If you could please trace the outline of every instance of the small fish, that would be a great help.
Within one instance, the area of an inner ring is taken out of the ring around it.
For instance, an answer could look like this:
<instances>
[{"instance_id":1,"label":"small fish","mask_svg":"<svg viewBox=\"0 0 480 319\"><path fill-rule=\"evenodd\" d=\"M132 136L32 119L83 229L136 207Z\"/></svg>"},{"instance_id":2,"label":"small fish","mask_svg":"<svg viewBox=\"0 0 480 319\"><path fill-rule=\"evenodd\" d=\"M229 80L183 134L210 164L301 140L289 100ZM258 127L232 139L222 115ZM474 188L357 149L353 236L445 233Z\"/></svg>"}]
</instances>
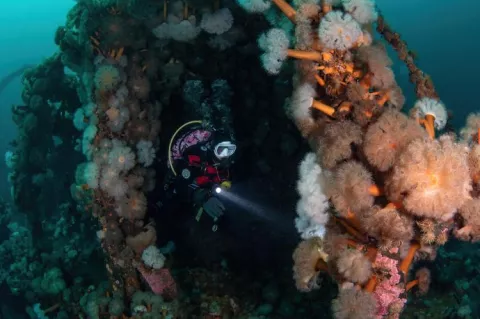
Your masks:
<instances>
[{"instance_id":1,"label":"small fish","mask_svg":"<svg viewBox=\"0 0 480 319\"><path fill-rule=\"evenodd\" d=\"M452 110L448 110L447 108L447 120L450 120L454 118L454 114Z\"/></svg>"},{"instance_id":2,"label":"small fish","mask_svg":"<svg viewBox=\"0 0 480 319\"><path fill-rule=\"evenodd\" d=\"M26 105L15 105L15 108L20 111L27 111L29 107Z\"/></svg>"},{"instance_id":3,"label":"small fish","mask_svg":"<svg viewBox=\"0 0 480 319\"><path fill-rule=\"evenodd\" d=\"M65 180L64 178L63 184L65 189L70 189L70 188L72 181L70 178L70 174L66 173L65 176Z\"/></svg>"},{"instance_id":4,"label":"small fish","mask_svg":"<svg viewBox=\"0 0 480 319\"><path fill-rule=\"evenodd\" d=\"M33 67L33 65L27 64L22 66L10 73L6 75L2 78L0 80L0 93L7 87L9 83L15 79L17 77L22 75L24 71L28 69L29 68Z\"/></svg>"}]
</instances>

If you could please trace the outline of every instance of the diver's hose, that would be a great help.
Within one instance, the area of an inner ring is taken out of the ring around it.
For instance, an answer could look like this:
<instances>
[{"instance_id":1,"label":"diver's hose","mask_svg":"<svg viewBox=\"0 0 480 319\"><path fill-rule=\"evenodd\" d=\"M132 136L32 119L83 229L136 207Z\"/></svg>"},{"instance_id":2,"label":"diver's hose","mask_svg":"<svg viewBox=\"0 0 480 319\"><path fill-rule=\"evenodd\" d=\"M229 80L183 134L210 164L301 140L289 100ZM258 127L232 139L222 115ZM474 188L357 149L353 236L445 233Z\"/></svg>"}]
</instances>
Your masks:
<instances>
[{"instance_id":1,"label":"diver's hose","mask_svg":"<svg viewBox=\"0 0 480 319\"><path fill-rule=\"evenodd\" d=\"M202 124L202 121L200 120L194 120L186 123L179 127L172 136L169 143L168 150L168 160L170 168L174 175L175 176L177 176L177 174L173 166L172 159L172 149L171 151L173 141L177 134L184 128L189 125L194 124Z\"/></svg>"}]
</instances>

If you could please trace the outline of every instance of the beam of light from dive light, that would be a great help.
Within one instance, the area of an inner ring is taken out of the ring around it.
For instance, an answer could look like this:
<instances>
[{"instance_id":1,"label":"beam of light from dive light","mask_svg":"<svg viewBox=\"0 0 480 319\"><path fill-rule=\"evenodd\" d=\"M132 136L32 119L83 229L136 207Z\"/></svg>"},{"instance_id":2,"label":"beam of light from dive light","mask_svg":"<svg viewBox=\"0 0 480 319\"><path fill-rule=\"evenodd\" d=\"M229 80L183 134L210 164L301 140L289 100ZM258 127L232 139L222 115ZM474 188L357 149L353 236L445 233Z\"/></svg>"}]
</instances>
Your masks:
<instances>
[{"instance_id":1,"label":"beam of light from dive light","mask_svg":"<svg viewBox=\"0 0 480 319\"><path fill-rule=\"evenodd\" d=\"M219 194L222 193L222 188L218 186L216 187L215 188L215 193Z\"/></svg>"},{"instance_id":2,"label":"beam of light from dive light","mask_svg":"<svg viewBox=\"0 0 480 319\"><path fill-rule=\"evenodd\" d=\"M293 221L294 217L283 212L284 206L280 208L276 205L272 205L268 204L269 200L273 202L277 201L274 193L269 196L258 196L267 191L262 183L237 183L226 189L222 189L221 193L216 194L223 203L232 205L238 208L230 207L235 211L239 210L264 223L269 226L262 226L261 229L266 232L272 231L276 234L280 234L295 239L295 244L297 244L297 232ZM244 219L241 214L234 217L240 219Z\"/></svg>"},{"instance_id":3,"label":"beam of light from dive light","mask_svg":"<svg viewBox=\"0 0 480 319\"><path fill-rule=\"evenodd\" d=\"M240 189L238 185L231 188L233 189L223 190L219 187L215 188L215 191L220 198L225 199L236 205L247 212L251 213L257 217L265 220L274 221L279 216L278 212L274 212L263 205L255 203L249 200L238 192ZM217 188L221 189L218 193Z\"/></svg>"}]
</instances>

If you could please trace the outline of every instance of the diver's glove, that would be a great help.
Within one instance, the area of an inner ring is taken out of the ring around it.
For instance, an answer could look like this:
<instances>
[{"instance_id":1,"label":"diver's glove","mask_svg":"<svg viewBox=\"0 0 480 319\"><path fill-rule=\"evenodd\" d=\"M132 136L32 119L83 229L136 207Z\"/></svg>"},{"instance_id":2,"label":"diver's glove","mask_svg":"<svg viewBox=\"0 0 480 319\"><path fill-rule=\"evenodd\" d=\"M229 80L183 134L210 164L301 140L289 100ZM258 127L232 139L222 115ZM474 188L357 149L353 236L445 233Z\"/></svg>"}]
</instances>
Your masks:
<instances>
[{"instance_id":1,"label":"diver's glove","mask_svg":"<svg viewBox=\"0 0 480 319\"><path fill-rule=\"evenodd\" d=\"M208 215L214 219L218 219L219 218L224 214L225 208L225 207L219 199L215 197L211 197L203 204L203 208Z\"/></svg>"},{"instance_id":2,"label":"diver's glove","mask_svg":"<svg viewBox=\"0 0 480 319\"><path fill-rule=\"evenodd\" d=\"M209 191L206 189L202 188L198 188L194 190L192 198L193 200L194 205L198 207L202 207L203 205L209 198L211 196Z\"/></svg>"}]
</instances>

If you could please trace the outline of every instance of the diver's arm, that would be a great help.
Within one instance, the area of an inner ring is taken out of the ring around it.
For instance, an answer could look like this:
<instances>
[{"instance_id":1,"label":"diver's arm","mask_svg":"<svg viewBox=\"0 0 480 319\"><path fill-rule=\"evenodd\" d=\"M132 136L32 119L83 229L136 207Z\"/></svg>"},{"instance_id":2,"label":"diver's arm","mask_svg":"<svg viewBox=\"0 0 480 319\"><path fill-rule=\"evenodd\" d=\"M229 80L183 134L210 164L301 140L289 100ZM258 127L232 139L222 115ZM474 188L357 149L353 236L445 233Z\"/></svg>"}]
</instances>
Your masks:
<instances>
[{"instance_id":1,"label":"diver's arm","mask_svg":"<svg viewBox=\"0 0 480 319\"><path fill-rule=\"evenodd\" d=\"M168 172L164 180L163 184L163 188L159 197L160 207L169 207L173 201L178 202L182 202L190 204L193 200L195 188L192 187L192 179L185 179L182 174L184 169L188 169L188 163L181 159L175 161L176 176L172 171Z\"/></svg>"},{"instance_id":2,"label":"diver's arm","mask_svg":"<svg viewBox=\"0 0 480 319\"><path fill-rule=\"evenodd\" d=\"M195 180L200 175L202 170L200 162L198 166L193 164L189 160L189 156L199 156L202 161L202 155L198 148L194 147L193 148L185 152L184 157L176 161L175 164L177 175L174 182L174 187L176 195L183 201L202 206L204 200L208 199L207 195L209 191L209 188L202 187L196 184Z\"/></svg>"},{"instance_id":3,"label":"diver's arm","mask_svg":"<svg viewBox=\"0 0 480 319\"><path fill-rule=\"evenodd\" d=\"M191 200L192 196L192 191L189 184L192 184L193 179L191 175L191 168L189 168L188 162L183 159L176 160L175 166L177 174L175 177L173 187L175 195L182 201L186 201L187 202Z\"/></svg>"}]
</instances>

